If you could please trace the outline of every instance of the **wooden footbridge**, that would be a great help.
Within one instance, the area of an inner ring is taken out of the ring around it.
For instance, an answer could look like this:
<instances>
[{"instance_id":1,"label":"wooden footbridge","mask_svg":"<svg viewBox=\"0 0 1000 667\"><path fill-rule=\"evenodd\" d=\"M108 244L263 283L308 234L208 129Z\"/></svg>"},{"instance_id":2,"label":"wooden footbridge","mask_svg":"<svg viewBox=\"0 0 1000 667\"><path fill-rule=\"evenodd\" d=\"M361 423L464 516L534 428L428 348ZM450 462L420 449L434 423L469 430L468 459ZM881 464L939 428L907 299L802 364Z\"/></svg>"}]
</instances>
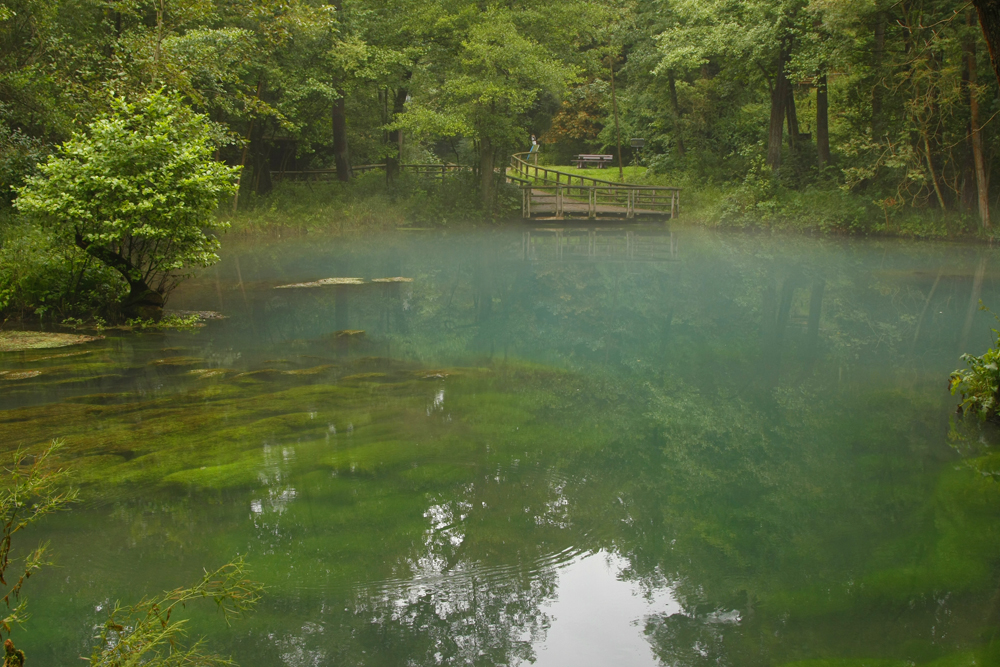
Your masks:
<instances>
[{"instance_id":1,"label":"wooden footbridge","mask_svg":"<svg viewBox=\"0 0 1000 667\"><path fill-rule=\"evenodd\" d=\"M522 218L561 220L567 219L614 220L642 218L653 219L674 219L679 215L680 201L680 188L626 184L564 172L530 163L525 159L529 153L518 153L511 157L510 166L503 175L507 181L520 187L522 194ZM450 175L471 171L470 166L453 164L404 164L398 166L402 172L412 173L420 177L443 180ZM272 180L328 181L336 179L336 169L323 169L304 171L272 171ZM354 165L351 171L358 173L385 169L386 164Z\"/></svg>"},{"instance_id":2,"label":"wooden footbridge","mask_svg":"<svg viewBox=\"0 0 1000 667\"><path fill-rule=\"evenodd\" d=\"M593 220L598 218L625 219L643 217L674 219L678 216L680 188L628 184L609 181L538 166L527 161L528 152L512 155L507 177L508 181L520 185L522 192L522 218L545 218L561 220L568 218L585 218Z\"/></svg>"}]
</instances>

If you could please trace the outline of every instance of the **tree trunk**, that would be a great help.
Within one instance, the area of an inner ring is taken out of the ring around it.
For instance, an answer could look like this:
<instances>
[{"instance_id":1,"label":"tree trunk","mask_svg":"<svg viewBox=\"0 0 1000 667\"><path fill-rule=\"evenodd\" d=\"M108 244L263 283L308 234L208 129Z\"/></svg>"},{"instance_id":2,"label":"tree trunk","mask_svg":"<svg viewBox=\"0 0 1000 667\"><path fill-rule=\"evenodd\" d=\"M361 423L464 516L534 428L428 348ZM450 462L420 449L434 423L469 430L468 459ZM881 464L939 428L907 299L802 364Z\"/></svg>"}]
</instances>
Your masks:
<instances>
[{"instance_id":1,"label":"tree trunk","mask_svg":"<svg viewBox=\"0 0 1000 667\"><path fill-rule=\"evenodd\" d=\"M933 162L929 140L925 133L923 139L926 161L933 186L935 192L942 211L947 210Z\"/></svg>"},{"instance_id":2,"label":"tree trunk","mask_svg":"<svg viewBox=\"0 0 1000 667\"><path fill-rule=\"evenodd\" d=\"M816 121L816 140L818 163L820 170L824 169L830 162L829 128L828 117L828 108L829 104L828 97L827 75L825 74L818 78L816 101L817 106Z\"/></svg>"},{"instance_id":3,"label":"tree trunk","mask_svg":"<svg viewBox=\"0 0 1000 667\"><path fill-rule=\"evenodd\" d=\"M256 194L261 196L269 194L273 189L273 184L271 176L269 151L263 150L255 156L254 163L254 190Z\"/></svg>"},{"instance_id":4,"label":"tree trunk","mask_svg":"<svg viewBox=\"0 0 1000 667\"><path fill-rule=\"evenodd\" d=\"M1000 63L998 59L1000 55L1000 0L972 0L977 10L980 22L998 83L1000 83Z\"/></svg>"},{"instance_id":5,"label":"tree trunk","mask_svg":"<svg viewBox=\"0 0 1000 667\"><path fill-rule=\"evenodd\" d=\"M788 89L786 105L786 112L789 140L789 145L792 150L796 149L798 145L799 133L799 127L796 110L794 95L794 90L792 86L788 84Z\"/></svg>"},{"instance_id":6,"label":"tree trunk","mask_svg":"<svg viewBox=\"0 0 1000 667\"><path fill-rule=\"evenodd\" d=\"M872 134L875 139L881 138L883 126L882 121L883 99L883 89L880 81L885 43L886 17L884 12L877 12L874 32L873 67L876 79L872 88L872 117L871 122Z\"/></svg>"},{"instance_id":7,"label":"tree trunk","mask_svg":"<svg viewBox=\"0 0 1000 667\"><path fill-rule=\"evenodd\" d=\"M344 91L338 90L340 96L338 100L334 102L332 112L332 124L334 157L338 181L349 182L352 175L348 147L347 135L346 102ZM343 21L343 0L332 0L332 5L336 10L338 21Z\"/></svg>"},{"instance_id":8,"label":"tree trunk","mask_svg":"<svg viewBox=\"0 0 1000 667\"><path fill-rule=\"evenodd\" d=\"M156 20L157 24L156 41L154 52L153 61L154 68L155 70L158 66L161 54L162 44L164 37L163 25L164 17L164 0L159 0L156 10Z\"/></svg>"},{"instance_id":9,"label":"tree trunk","mask_svg":"<svg viewBox=\"0 0 1000 667\"><path fill-rule=\"evenodd\" d=\"M351 179L351 167L349 158L347 137L345 96L341 92L341 97L334 103L332 114L333 144L335 163L338 181L347 182Z\"/></svg>"},{"instance_id":10,"label":"tree trunk","mask_svg":"<svg viewBox=\"0 0 1000 667\"><path fill-rule=\"evenodd\" d=\"M970 141L972 150L978 197L978 208L983 229L991 229L989 206L989 189L984 157L983 144L978 101L976 55L975 42L971 40L966 44L966 50L969 90L970 118ZM970 12L967 19L969 26L974 25L974 20Z\"/></svg>"},{"instance_id":11,"label":"tree trunk","mask_svg":"<svg viewBox=\"0 0 1000 667\"><path fill-rule=\"evenodd\" d=\"M395 148L397 152L395 156L389 155L386 159L386 171L387 177L390 181L396 177L399 173L402 160L402 129L397 129L390 132L388 138L388 144L391 148ZM403 113L408 95L408 90L402 86L395 91L391 121L397 119L399 115Z\"/></svg>"},{"instance_id":12,"label":"tree trunk","mask_svg":"<svg viewBox=\"0 0 1000 667\"><path fill-rule=\"evenodd\" d=\"M958 193L959 209L963 212L973 211L977 206L977 195L972 124L970 120L966 125L967 150L963 151L961 157L960 176L955 177L958 179ZM972 97L968 55L971 51L974 55L975 48L972 40L967 37L962 45L963 51L963 63L961 73L961 91L962 101L971 108ZM966 12L966 23L971 26L972 12Z\"/></svg>"},{"instance_id":13,"label":"tree trunk","mask_svg":"<svg viewBox=\"0 0 1000 667\"><path fill-rule=\"evenodd\" d=\"M122 303L122 314L128 318L136 317L158 321L162 318L162 312L166 298L165 294L151 288L144 279L137 277L140 273L129 259L107 248L93 244L85 240L81 233L75 233L75 245L97 259L120 273L129 285L130 291Z\"/></svg>"},{"instance_id":14,"label":"tree trunk","mask_svg":"<svg viewBox=\"0 0 1000 667\"><path fill-rule=\"evenodd\" d=\"M619 163L619 171L620 181L624 182L623 164L621 146L621 137L619 120L614 73L614 58L610 59L610 69L611 87L614 118L616 131L618 159Z\"/></svg>"},{"instance_id":15,"label":"tree trunk","mask_svg":"<svg viewBox=\"0 0 1000 667\"><path fill-rule=\"evenodd\" d=\"M768 146L767 163L774 171L780 167L783 132L785 117L785 106L788 96L788 83L785 73L785 68L788 58L788 49L787 44L783 44L778 59L774 84L771 91L771 103Z\"/></svg>"},{"instance_id":16,"label":"tree trunk","mask_svg":"<svg viewBox=\"0 0 1000 667\"><path fill-rule=\"evenodd\" d=\"M681 116L676 89L675 77L672 71L668 73L668 83L672 110L674 118L674 126L675 142L679 156L683 158L685 154L685 150L680 122Z\"/></svg>"},{"instance_id":17,"label":"tree trunk","mask_svg":"<svg viewBox=\"0 0 1000 667\"><path fill-rule=\"evenodd\" d=\"M236 185L236 191L234 195L233 206L232 210L235 215L238 209L239 195L242 184L242 176L245 169L251 140L253 133L256 118L251 118L246 140L241 155L240 169L237 176ZM263 79L259 77L256 89L255 98L260 99L263 88Z\"/></svg>"},{"instance_id":18,"label":"tree trunk","mask_svg":"<svg viewBox=\"0 0 1000 667\"><path fill-rule=\"evenodd\" d=\"M257 124L255 130L251 132L250 150L253 173L251 184L251 189L258 195L266 195L273 190L270 168L270 150L265 138L267 129L267 119Z\"/></svg>"},{"instance_id":19,"label":"tree trunk","mask_svg":"<svg viewBox=\"0 0 1000 667\"><path fill-rule=\"evenodd\" d=\"M489 137L485 136L480 139L480 169L482 202L485 211L489 213L493 211L494 195L494 183L495 179L494 170L494 149L491 141Z\"/></svg>"}]
</instances>

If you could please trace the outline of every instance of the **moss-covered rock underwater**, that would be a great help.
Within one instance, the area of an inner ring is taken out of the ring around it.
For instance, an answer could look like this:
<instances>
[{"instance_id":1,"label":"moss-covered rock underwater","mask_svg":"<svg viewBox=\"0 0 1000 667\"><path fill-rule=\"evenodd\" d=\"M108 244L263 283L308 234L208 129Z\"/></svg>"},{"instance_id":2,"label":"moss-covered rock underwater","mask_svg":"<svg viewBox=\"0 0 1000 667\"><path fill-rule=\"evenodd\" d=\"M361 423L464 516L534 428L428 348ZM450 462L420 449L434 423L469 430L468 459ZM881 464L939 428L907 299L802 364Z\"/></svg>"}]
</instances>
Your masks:
<instances>
[{"instance_id":1,"label":"moss-covered rock underwater","mask_svg":"<svg viewBox=\"0 0 1000 667\"><path fill-rule=\"evenodd\" d=\"M913 280L886 271L877 284L854 285L847 275L825 271L827 296L835 300L823 338L838 352L811 357L807 323L812 277L728 267L736 285L722 297L738 314L718 332L719 306L696 292L687 303L676 294L698 289L698 275L660 277L637 296L642 277L596 266L572 271L541 267L520 277L488 263L477 279L410 271L426 296L426 282L439 281L441 297L414 299L410 338L450 335L445 345L502 350L502 341L565 334L550 344L567 358L605 364L572 373L500 358L467 368L441 368L363 356L385 352L385 336L370 336L345 356L329 336L288 346L282 357L226 365L222 350L206 355L182 336L113 338L73 361L112 364L119 380L73 388L59 407L32 401L32 388L59 378L41 376L17 381L25 407L3 413L2 429L31 444L63 432L93 504L51 521L47 530L67 566L68 580L40 577L33 604L59 598L61 606L38 605L32 635L53 648L75 642L100 615L89 605L108 596L130 598L183 581L202 566L242 550L271 589L262 611L227 636L199 611L196 620L244 664L315 658L358 664L480 660L493 664L526 658L547 624L543 604L555 594L555 563L585 549L621 552L632 566L623 574L647 587L672 586L686 614L648 618L645 629L657 655L676 663L774 664L823 658L823 664L992 664L987 632L995 626L996 491L990 435L950 427L939 377L922 365L871 363L881 344L907 350L927 293L906 296ZM306 309L267 298L294 319L250 323L294 341L314 330L311 319L336 321L336 303L325 312L322 295ZM799 285L788 310L803 313L803 335L774 344L775 332L762 325L760 339L734 339L728 327L757 327L770 311L780 318L788 284ZM397 312L355 297L348 325L363 328ZM901 304L900 322L914 314L910 329L896 328L863 295L872 293ZM933 305L962 314L969 296L941 281ZM136 403L116 394L81 396L125 378L146 395ZM781 380L761 372L760 356L776 355L785 370ZM474 306L462 314L444 308L449 292ZM68 605L76 607L77 628L56 631ZM525 283L538 292L530 310L517 308ZM17 369L70 363L23 358ZM919 339L948 334L925 324ZM110 369L89 368L83 376L99 378ZM472 645L486 647L486 658L468 653ZM92 544L96 525L106 545Z\"/></svg>"}]
</instances>

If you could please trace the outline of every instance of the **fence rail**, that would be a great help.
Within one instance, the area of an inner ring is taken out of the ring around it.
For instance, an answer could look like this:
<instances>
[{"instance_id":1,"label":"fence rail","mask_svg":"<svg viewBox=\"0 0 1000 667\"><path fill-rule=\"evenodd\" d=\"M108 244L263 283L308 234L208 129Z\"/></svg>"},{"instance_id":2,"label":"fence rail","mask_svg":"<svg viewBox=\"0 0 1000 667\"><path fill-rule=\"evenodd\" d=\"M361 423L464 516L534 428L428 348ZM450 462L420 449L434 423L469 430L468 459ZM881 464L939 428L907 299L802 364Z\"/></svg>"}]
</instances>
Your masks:
<instances>
[{"instance_id":1,"label":"fence rail","mask_svg":"<svg viewBox=\"0 0 1000 667\"><path fill-rule=\"evenodd\" d=\"M400 171L414 173L418 176L436 178L443 178L448 174L472 171L467 165L447 164L407 164L399 165ZM277 181L283 180L320 181L335 180L337 176L337 169L321 169L317 170L301 170L297 171L291 170L272 172L272 180ZM386 169L386 164L354 165L351 169L354 174Z\"/></svg>"},{"instance_id":2,"label":"fence rail","mask_svg":"<svg viewBox=\"0 0 1000 667\"><path fill-rule=\"evenodd\" d=\"M536 213L549 213L560 219L568 213L577 214L586 213L588 218L594 219L599 215L633 218L639 215L669 215L672 220L679 215L681 187L649 186L620 183L576 174L572 174L532 164L523 158L529 153L518 153L511 156L511 168L507 179L520 183L522 190L522 216L529 219Z\"/></svg>"}]
</instances>

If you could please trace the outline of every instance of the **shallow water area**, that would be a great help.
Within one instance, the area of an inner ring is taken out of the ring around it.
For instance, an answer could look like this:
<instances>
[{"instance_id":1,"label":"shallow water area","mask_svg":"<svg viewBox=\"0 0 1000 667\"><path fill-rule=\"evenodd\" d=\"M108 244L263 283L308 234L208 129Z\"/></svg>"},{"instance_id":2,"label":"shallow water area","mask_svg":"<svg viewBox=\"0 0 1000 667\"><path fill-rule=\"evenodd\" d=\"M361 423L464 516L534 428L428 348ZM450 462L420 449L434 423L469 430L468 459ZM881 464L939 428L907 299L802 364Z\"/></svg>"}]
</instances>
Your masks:
<instances>
[{"instance_id":1,"label":"shallow water area","mask_svg":"<svg viewBox=\"0 0 1000 667\"><path fill-rule=\"evenodd\" d=\"M84 501L25 533L21 546L49 539L55 563L28 582L31 620L13 635L34 665L66 665L90 654L91 638L112 604L188 583L240 552L267 591L258 611L227 629L210 605L186 609L194 634L243 665L785 665L999 665L1000 456L992 428L956 417L946 378L964 352L982 353L992 341L993 316L977 306L1000 307L996 251L971 245L766 236L637 226L405 232L364 237L225 242L222 261L181 286L170 300L172 309L223 313L196 331L106 332L106 338L71 348L0 353L0 439L5 448L40 447L56 437Z\"/></svg>"}]
</instances>

